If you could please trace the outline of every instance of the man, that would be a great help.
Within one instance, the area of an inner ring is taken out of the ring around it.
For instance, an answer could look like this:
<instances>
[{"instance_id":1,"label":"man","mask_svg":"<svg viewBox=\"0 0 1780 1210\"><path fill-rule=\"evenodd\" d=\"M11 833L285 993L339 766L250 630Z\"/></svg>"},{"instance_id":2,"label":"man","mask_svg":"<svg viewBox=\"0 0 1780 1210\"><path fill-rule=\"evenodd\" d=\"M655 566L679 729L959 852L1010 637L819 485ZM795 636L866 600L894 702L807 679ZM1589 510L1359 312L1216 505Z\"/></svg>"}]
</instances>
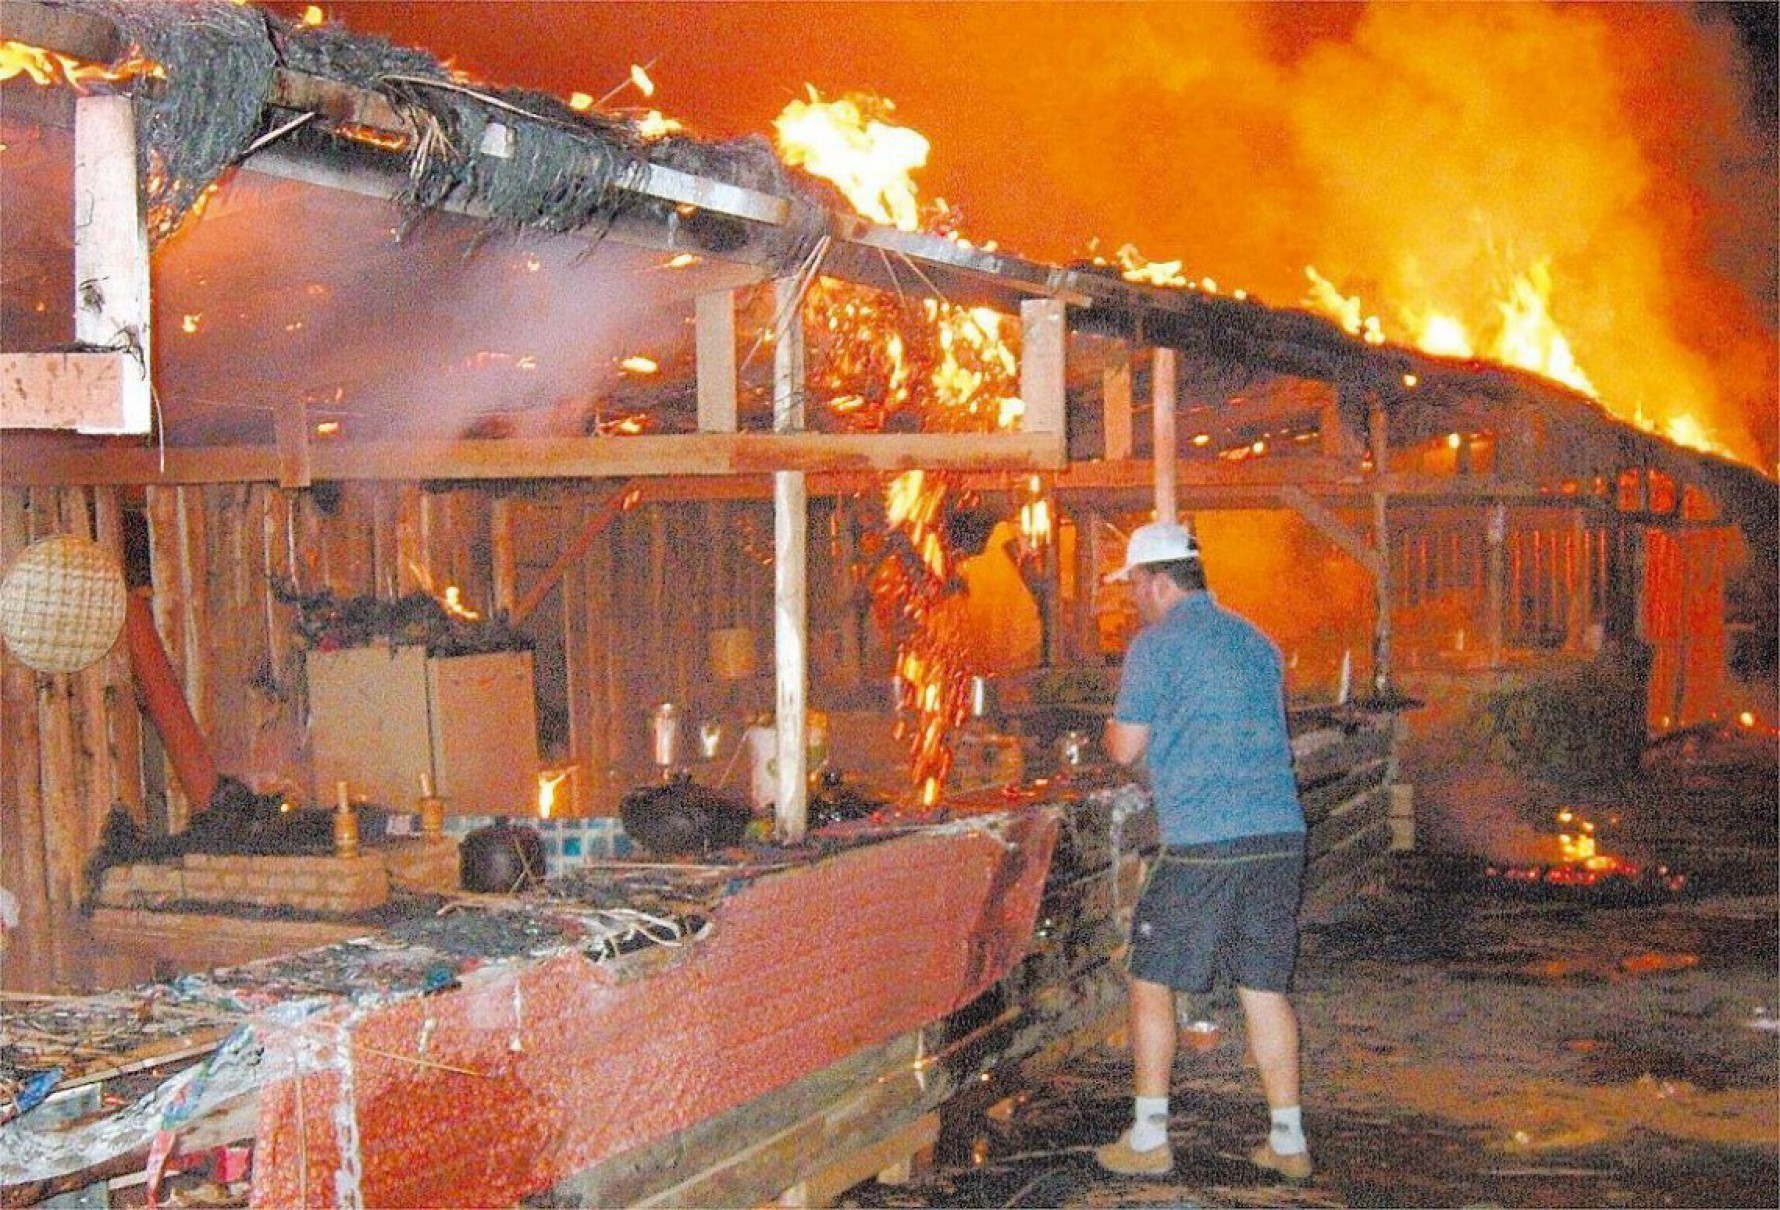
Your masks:
<instances>
[{"instance_id":1,"label":"man","mask_svg":"<svg viewBox=\"0 0 1780 1210\"><path fill-rule=\"evenodd\" d=\"M1129 1032L1134 1064L1134 1124L1119 1140L1096 1149L1100 1166L1123 1175L1161 1175L1174 1165L1167 1131L1170 1081L1177 1040L1176 991L1205 994L1220 977L1235 983L1273 1123L1267 1140L1251 1153L1253 1163L1299 1181L1313 1172L1300 1112L1299 1036L1296 1014L1288 998L1297 949L1305 823L1294 780L1284 709L1282 660L1276 646L1249 621L1219 606L1207 589L1197 541L1182 525L1165 521L1141 526L1130 536L1124 567L1109 579L1128 580L1144 625L1126 654L1114 712L1105 729L1105 751L1123 765L1145 758L1164 846L1135 909L1128 962Z\"/></svg>"}]
</instances>

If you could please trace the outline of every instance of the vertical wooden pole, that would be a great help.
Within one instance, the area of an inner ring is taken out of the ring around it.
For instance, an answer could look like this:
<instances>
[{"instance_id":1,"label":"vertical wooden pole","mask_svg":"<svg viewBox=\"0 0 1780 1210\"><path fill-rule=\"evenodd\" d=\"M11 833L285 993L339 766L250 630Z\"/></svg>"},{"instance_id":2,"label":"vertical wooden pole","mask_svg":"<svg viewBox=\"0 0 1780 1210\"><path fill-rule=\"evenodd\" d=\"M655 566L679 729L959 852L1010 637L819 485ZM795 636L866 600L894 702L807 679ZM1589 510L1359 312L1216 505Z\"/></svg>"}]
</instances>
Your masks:
<instances>
[{"instance_id":1,"label":"vertical wooden pole","mask_svg":"<svg viewBox=\"0 0 1780 1210\"><path fill-rule=\"evenodd\" d=\"M700 432L736 432L738 428L735 292L724 290L699 295L695 301L695 340L697 383L697 427Z\"/></svg>"},{"instance_id":2,"label":"vertical wooden pole","mask_svg":"<svg viewBox=\"0 0 1780 1210\"><path fill-rule=\"evenodd\" d=\"M512 496L503 495L491 501L489 521L491 557L491 606L495 616L511 616L517 600L517 572L514 535L516 505Z\"/></svg>"},{"instance_id":3,"label":"vertical wooden pole","mask_svg":"<svg viewBox=\"0 0 1780 1210\"><path fill-rule=\"evenodd\" d=\"M141 749L140 718L134 702L134 690L127 644L120 643L115 645L103 662L110 760L114 773L113 796L126 806L139 824L145 821L141 775ZM124 566L125 541L119 489L111 488L97 490L95 528L97 540L117 557L120 568Z\"/></svg>"},{"instance_id":4,"label":"vertical wooden pole","mask_svg":"<svg viewBox=\"0 0 1780 1210\"><path fill-rule=\"evenodd\" d=\"M1022 422L1023 431L1030 433L1056 434L1060 440L1066 435L1066 353L1067 335L1065 304L1059 299L1044 298L1023 300L1020 305L1021 328L1020 389L1025 409Z\"/></svg>"},{"instance_id":5,"label":"vertical wooden pole","mask_svg":"<svg viewBox=\"0 0 1780 1210\"><path fill-rule=\"evenodd\" d=\"M123 346L135 351L120 380L120 413L117 424L82 430L94 432L148 433L153 419L150 370L152 359L149 247L138 187L138 165L132 99L126 95L86 95L75 101L74 236L75 336L78 341L99 346Z\"/></svg>"},{"instance_id":6,"label":"vertical wooden pole","mask_svg":"<svg viewBox=\"0 0 1780 1210\"><path fill-rule=\"evenodd\" d=\"M1176 482L1177 449L1175 415L1177 404L1177 351L1167 348L1156 348L1153 353L1152 386L1152 405L1153 460L1155 476L1155 511L1157 520L1173 522L1178 518Z\"/></svg>"},{"instance_id":7,"label":"vertical wooden pole","mask_svg":"<svg viewBox=\"0 0 1780 1210\"><path fill-rule=\"evenodd\" d=\"M1132 456L1134 447L1131 348L1121 344L1111 356L1103 371L1102 385L1104 458L1108 461L1129 460Z\"/></svg>"},{"instance_id":8,"label":"vertical wooden pole","mask_svg":"<svg viewBox=\"0 0 1780 1210\"><path fill-rule=\"evenodd\" d=\"M41 737L37 699L40 675L10 656L0 658L0 690L8 707L0 712L0 744L6 758L0 761L0 786L4 786L7 809L0 813L0 883L13 892L19 901L19 927L0 954L0 986L18 990L47 990L53 982L52 939L45 831L47 808L41 785ZM9 567L39 534L33 532L32 520L42 514L35 506L44 489L0 491L0 566Z\"/></svg>"},{"instance_id":9,"label":"vertical wooden pole","mask_svg":"<svg viewBox=\"0 0 1780 1210\"><path fill-rule=\"evenodd\" d=\"M774 472L774 621L776 682L775 705L777 776L775 804L776 830L784 843L799 843L807 828L807 757L805 744L807 673L807 483L803 471ZM803 429L804 353L801 318L796 306L796 282L784 278L775 282L776 313L790 316L774 352L774 431L789 432Z\"/></svg>"},{"instance_id":10,"label":"vertical wooden pole","mask_svg":"<svg viewBox=\"0 0 1780 1210\"><path fill-rule=\"evenodd\" d=\"M568 779L569 811L576 816L589 813L591 797L604 783L605 762L596 756L595 741L604 728L592 725L597 696L593 691L592 668L601 611L590 598L591 559L583 559L564 573L559 582L559 628L562 644L562 670L568 729L568 757L570 764L580 769L582 774ZM555 515L559 526L580 522L566 506Z\"/></svg>"},{"instance_id":11,"label":"vertical wooden pole","mask_svg":"<svg viewBox=\"0 0 1780 1210\"><path fill-rule=\"evenodd\" d=\"M1375 480L1372 496L1373 526L1373 545L1378 554L1375 594L1376 620L1373 647L1373 688L1376 695L1387 696L1391 690L1392 654L1390 534L1388 524L1388 493L1381 487L1389 472L1388 421L1383 401L1373 400L1368 411L1369 433Z\"/></svg>"}]
</instances>

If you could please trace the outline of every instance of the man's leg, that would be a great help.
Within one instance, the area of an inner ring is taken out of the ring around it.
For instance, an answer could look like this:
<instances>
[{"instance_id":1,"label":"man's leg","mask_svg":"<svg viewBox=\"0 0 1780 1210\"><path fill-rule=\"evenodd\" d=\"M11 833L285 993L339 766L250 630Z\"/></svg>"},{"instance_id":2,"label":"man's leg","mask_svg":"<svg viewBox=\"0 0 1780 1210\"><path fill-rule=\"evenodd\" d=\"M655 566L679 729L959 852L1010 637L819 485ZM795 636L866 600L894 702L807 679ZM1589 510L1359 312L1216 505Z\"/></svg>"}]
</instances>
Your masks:
<instances>
[{"instance_id":1,"label":"man's leg","mask_svg":"<svg viewBox=\"0 0 1780 1210\"><path fill-rule=\"evenodd\" d=\"M1245 1014L1251 1052L1259 1068L1264 1092L1270 1108L1277 1109L1300 1105L1300 1066L1298 1026L1295 1012L1286 994L1239 987L1237 992Z\"/></svg>"},{"instance_id":2,"label":"man's leg","mask_svg":"<svg viewBox=\"0 0 1780 1210\"><path fill-rule=\"evenodd\" d=\"M1129 976L1128 981L1128 1028L1134 1068L1134 1108L1132 1128L1116 1141L1096 1149L1096 1158L1103 1168L1125 1175L1156 1175L1172 1169L1172 1152L1167 1135L1168 1097L1176 1040L1174 989Z\"/></svg>"},{"instance_id":3,"label":"man's leg","mask_svg":"<svg viewBox=\"0 0 1780 1210\"><path fill-rule=\"evenodd\" d=\"M1129 981L1129 1028L1134 1068L1134 1092L1137 1097L1168 1097L1178 1035L1174 989L1130 976Z\"/></svg>"},{"instance_id":4,"label":"man's leg","mask_svg":"<svg viewBox=\"0 0 1780 1210\"><path fill-rule=\"evenodd\" d=\"M1251 1051L1260 1071L1263 1088L1270 1109L1271 1125L1268 1141L1250 1156L1258 1166L1275 1170L1293 1179L1307 1179L1313 1168L1302 1128L1300 1101L1301 1088L1299 1032L1295 1010L1285 994L1238 987L1238 993L1245 1015Z\"/></svg>"}]
</instances>

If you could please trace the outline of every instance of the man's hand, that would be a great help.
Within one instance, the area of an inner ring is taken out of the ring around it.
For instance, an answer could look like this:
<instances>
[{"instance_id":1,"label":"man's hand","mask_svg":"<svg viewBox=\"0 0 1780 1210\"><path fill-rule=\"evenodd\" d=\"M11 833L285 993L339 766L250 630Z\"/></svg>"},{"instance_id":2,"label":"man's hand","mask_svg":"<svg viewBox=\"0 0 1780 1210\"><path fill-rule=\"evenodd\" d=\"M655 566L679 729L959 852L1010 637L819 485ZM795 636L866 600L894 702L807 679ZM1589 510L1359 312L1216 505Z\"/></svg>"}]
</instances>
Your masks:
<instances>
[{"instance_id":1,"label":"man's hand","mask_svg":"<svg viewBox=\"0 0 1780 1210\"><path fill-rule=\"evenodd\" d=\"M1106 724L1103 740L1103 746L1108 756L1121 765L1132 765L1140 759L1146 750L1150 732L1149 725L1124 722L1116 719L1109 719Z\"/></svg>"}]
</instances>

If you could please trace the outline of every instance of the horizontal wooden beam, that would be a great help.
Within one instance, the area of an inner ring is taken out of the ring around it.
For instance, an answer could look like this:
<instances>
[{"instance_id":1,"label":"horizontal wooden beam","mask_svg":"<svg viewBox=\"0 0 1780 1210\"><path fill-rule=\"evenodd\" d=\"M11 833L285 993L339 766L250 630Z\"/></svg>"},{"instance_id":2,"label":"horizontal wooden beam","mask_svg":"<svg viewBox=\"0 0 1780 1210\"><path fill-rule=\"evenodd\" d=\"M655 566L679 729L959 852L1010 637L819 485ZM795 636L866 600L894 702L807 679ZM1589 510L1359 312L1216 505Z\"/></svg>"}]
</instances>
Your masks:
<instances>
[{"instance_id":1,"label":"horizontal wooden beam","mask_svg":"<svg viewBox=\"0 0 1780 1210\"><path fill-rule=\"evenodd\" d=\"M132 432L125 388L127 378L140 378L140 369L123 350L96 352L0 353L0 429L59 429L98 433Z\"/></svg>"},{"instance_id":2,"label":"horizontal wooden beam","mask_svg":"<svg viewBox=\"0 0 1780 1210\"><path fill-rule=\"evenodd\" d=\"M747 432L572 439L519 439L315 444L309 453L312 480L454 480L724 476L790 470L812 472L878 472L914 469L1035 472L1054 470L1066 464L1061 434L848 434ZM275 447L223 447L200 450L87 446L45 447L29 457L8 457L0 468L0 485L66 485L280 481L280 458Z\"/></svg>"}]
</instances>

